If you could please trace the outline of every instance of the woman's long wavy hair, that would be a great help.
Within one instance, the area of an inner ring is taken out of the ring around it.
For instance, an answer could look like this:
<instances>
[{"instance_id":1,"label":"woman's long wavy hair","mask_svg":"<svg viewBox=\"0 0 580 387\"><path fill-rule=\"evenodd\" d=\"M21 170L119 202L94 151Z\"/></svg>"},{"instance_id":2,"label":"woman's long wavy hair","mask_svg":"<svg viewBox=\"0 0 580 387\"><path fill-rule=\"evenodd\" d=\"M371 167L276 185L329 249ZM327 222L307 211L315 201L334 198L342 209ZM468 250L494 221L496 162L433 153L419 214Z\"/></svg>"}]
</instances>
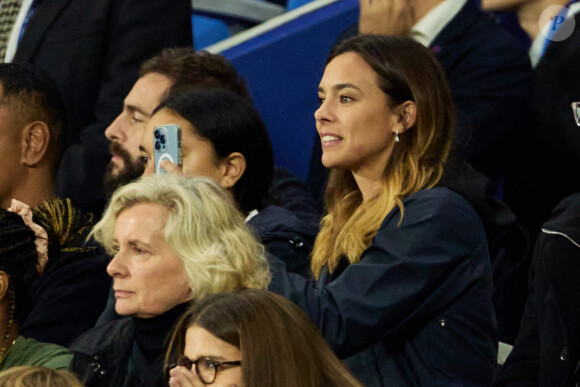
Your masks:
<instances>
[{"instance_id":1,"label":"woman's long wavy hair","mask_svg":"<svg viewBox=\"0 0 580 387\"><path fill-rule=\"evenodd\" d=\"M416 120L414 125L399 135L400 141L394 145L393 150L383 170L381 188L376 196L364 201L361 192L349 170L335 169L331 171L325 194L325 203L328 213L321 221L321 230L315 242L311 265L312 271L317 279L325 264L332 273L344 256L350 264L359 262L363 252L371 243L386 215L398 205L402 220L404 213L403 199L419 190L431 188L437 184L441 178L444 164L450 152L454 128L454 113L450 90L443 71L433 54L425 47L409 38L368 35L360 35L347 40L334 48L327 59L327 64L343 53L356 53L375 71L378 87L386 94L387 108L393 111L404 102L413 101L416 105Z\"/></svg>"}]
</instances>

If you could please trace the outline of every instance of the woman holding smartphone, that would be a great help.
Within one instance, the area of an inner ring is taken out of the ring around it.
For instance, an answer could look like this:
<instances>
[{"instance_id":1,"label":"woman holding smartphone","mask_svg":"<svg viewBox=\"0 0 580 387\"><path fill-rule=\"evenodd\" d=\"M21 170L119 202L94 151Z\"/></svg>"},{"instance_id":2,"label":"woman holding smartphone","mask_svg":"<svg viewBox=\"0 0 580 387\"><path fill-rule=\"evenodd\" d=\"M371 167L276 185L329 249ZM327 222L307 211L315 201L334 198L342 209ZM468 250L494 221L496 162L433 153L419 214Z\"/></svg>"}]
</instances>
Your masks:
<instances>
[{"instance_id":1,"label":"woman holding smartphone","mask_svg":"<svg viewBox=\"0 0 580 387\"><path fill-rule=\"evenodd\" d=\"M274 172L273 152L266 127L251 101L225 89L204 89L183 86L172 89L169 96L157 107L151 120L142 137L140 148L145 167L144 176L154 174L155 130L171 124L180 125L183 161L181 167L166 160L159 164L161 168L170 173L210 177L230 193L240 211L246 216L246 220L269 252L285 261L290 271L308 275L310 249L318 231L317 222L302 217L299 211L291 211L279 205L269 192L270 183ZM299 197L289 198L299 203Z\"/></svg>"},{"instance_id":2,"label":"woman holding smartphone","mask_svg":"<svg viewBox=\"0 0 580 387\"><path fill-rule=\"evenodd\" d=\"M368 386L451 385L487 386L492 384L497 346L495 319L492 303L492 276L484 226L476 211L463 196L438 185L450 151L454 127L452 98L443 72L430 51L412 39L369 35L360 35L344 42L332 51L318 89L320 106L315 113L316 125L322 144L322 163L331 170L325 196L327 215L323 218L313 251L311 265L315 281L289 273L274 259L270 260L273 277L269 289L291 299L306 312L339 357L343 359L359 380Z\"/></svg>"}]
</instances>

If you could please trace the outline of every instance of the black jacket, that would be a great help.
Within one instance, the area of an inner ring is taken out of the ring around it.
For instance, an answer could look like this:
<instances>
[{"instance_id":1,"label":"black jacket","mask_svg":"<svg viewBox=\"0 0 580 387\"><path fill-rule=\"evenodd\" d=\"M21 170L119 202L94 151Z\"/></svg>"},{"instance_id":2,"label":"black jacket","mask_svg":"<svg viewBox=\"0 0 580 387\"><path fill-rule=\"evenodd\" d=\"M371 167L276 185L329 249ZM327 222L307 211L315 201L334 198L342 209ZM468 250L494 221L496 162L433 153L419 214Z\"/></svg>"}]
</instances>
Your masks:
<instances>
[{"instance_id":1,"label":"black jacket","mask_svg":"<svg viewBox=\"0 0 580 387\"><path fill-rule=\"evenodd\" d=\"M531 114L526 126L527 131L518 138L519 150L512 156L514 165L511 175L506 181L505 198L520 220L531 232L532 238L536 238L541 226L550 216L551 211L566 197L580 191L580 133L574 118L570 103L580 101L580 23L580 12L564 23L574 23L572 35L561 41L552 40L534 70L534 88ZM566 31L563 26L559 31Z\"/></svg>"},{"instance_id":2,"label":"black jacket","mask_svg":"<svg viewBox=\"0 0 580 387\"><path fill-rule=\"evenodd\" d=\"M530 293L515 346L502 369L498 386L532 386L555 387L574 386L580 382L579 372L580 362L580 192L565 199L554 209L551 219L544 224L535 248L533 264L530 271Z\"/></svg>"},{"instance_id":3,"label":"black jacket","mask_svg":"<svg viewBox=\"0 0 580 387\"><path fill-rule=\"evenodd\" d=\"M35 279L29 290L27 315L19 321L19 333L42 342L56 343L66 348L83 333L92 328L105 306L111 281L106 271L109 260L105 253L95 245L85 243L86 238L95 223L92 214L82 214L71 206L69 200L50 199L33 209L34 221L46 230L49 236L49 261L42 275Z\"/></svg>"},{"instance_id":4,"label":"black jacket","mask_svg":"<svg viewBox=\"0 0 580 387\"><path fill-rule=\"evenodd\" d=\"M39 341L58 344L67 347L82 334L92 328L105 307L110 287L111 280L106 271L109 260L108 256L95 250L92 251L63 253L58 259L50 261L41 277L35 280L30 290L29 301L30 309L25 319L19 326L19 331L23 336L33 338Z\"/></svg>"},{"instance_id":5,"label":"black jacket","mask_svg":"<svg viewBox=\"0 0 580 387\"><path fill-rule=\"evenodd\" d=\"M86 386L123 386L126 374L127 362L131 352L134 335L134 326L131 318L124 318L93 329L76 341L69 349L75 355L69 369L76 373Z\"/></svg>"},{"instance_id":6,"label":"black jacket","mask_svg":"<svg viewBox=\"0 0 580 387\"><path fill-rule=\"evenodd\" d=\"M161 315L147 319L142 319L127 317L96 327L82 335L69 349L74 355L70 369L77 374L87 387L137 387L166 386L165 376L163 372L163 363L167 339L179 317L188 308L189 302L177 306Z\"/></svg>"}]
</instances>

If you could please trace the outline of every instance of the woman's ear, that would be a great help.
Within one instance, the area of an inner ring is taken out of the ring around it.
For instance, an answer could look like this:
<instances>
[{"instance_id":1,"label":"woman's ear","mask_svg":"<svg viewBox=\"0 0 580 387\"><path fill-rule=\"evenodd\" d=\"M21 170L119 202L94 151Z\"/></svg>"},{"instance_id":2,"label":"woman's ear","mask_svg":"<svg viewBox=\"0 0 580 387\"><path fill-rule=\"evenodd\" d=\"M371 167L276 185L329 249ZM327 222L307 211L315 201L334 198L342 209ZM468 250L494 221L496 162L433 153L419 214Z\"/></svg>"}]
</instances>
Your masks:
<instances>
[{"instance_id":1,"label":"woman's ear","mask_svg":"<svg viewBox=\"0 0 580 387\"><path fill-rule=\"evenodd\" d=\"M222 175L221 185L228 189L232 188L238 181L244 173L247 165L244 155L238 152L233 152L225 158L222 161L224 167L224 171Z\"/></svg>"},{"instance_id":2,"label":"woman's ear","mask_svg":"<svg viewBox=\"0 0 580 387\"><path fill-rule=\"evenodd\" d=\"M0 300L3 300L8 296L10 283L9 277L5 271L0 270Z\"/></svg>"},{"instance_id":3,"label":"woman's ear","mask_svg":"<svg viewBox=\"0 0 580 387\"><path fill-rule=\"evenodd\" d=\"M416 120L417 111L415 102L409 100L404 102L397 107L397 112L399 116L399 122L402 126L402 130L399 132L401 133L410 128L415 124Z\"/></svg>"},{"instance_id":4,"label":"woman's ear","mask_svg":"<svg viewBox=\"0 0 580 387\"><path fill-rule=\"evenodd\" d=\"M22 162L29 167L37 165L42 160L46 153L50 139L50 131L47 125L43 122L39 121L28 124L23 130L22 151Z\"/></svg>"}]
</instances>

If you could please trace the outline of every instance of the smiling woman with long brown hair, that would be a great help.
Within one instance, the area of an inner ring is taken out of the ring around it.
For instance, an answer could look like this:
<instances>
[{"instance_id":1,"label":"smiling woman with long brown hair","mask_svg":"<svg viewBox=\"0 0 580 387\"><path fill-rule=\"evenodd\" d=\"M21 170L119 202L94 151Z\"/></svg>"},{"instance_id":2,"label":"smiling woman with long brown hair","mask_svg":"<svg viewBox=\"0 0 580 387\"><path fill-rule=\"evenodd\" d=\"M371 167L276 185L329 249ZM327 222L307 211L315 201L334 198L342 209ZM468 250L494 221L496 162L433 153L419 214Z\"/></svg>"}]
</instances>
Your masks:
<instances>
[{"instance_id":1,"label":"smiling woman with long brown hair","mask_svg":"<svg viewBox=\"0 0 580 387\"><path fill-rule=\"evenodd\" d=\"M325 196L327 212L313 250L311 266L316 282L290 274L272 258L273 276L270 289L287 297L304 309L334 350L364 384L369 386L448 385L484 386L492 383L497 343L492 298L491 270L484 226L476 211L463 196L439 185L451 147L454 125L453 103L443 71L428 50L411 39L369 35L360 35L344 42L332 51L318 89L320 105L314 116L322 145L322 164L332 169Z\"/></svg>"}]
</instances>

